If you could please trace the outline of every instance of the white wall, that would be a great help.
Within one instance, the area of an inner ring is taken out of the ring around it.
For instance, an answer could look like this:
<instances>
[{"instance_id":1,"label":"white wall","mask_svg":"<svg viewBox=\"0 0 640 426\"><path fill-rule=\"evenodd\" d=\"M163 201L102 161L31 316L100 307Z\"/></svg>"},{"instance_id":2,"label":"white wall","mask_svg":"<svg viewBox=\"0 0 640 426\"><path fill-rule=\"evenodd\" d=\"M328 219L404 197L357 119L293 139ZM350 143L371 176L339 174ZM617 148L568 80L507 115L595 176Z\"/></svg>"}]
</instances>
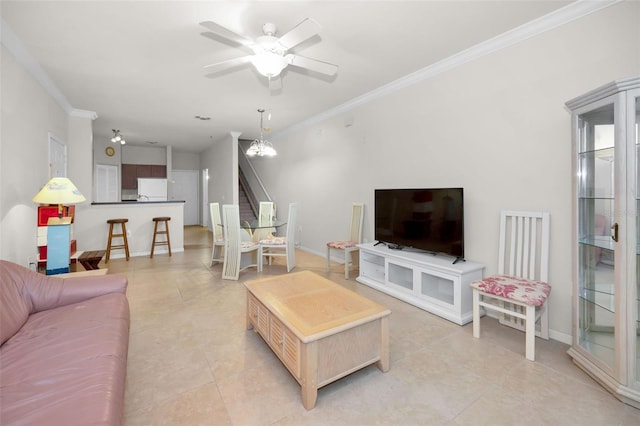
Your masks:
<instances>
[{"instance_id":1,"label":"white wall","mask_svg":"<svg viewBox=\"0 0 640 426\"><path fill-rule=\"evenodd\" d=\"M208 198L209 202L218 202L221 206L224 204L233 204L235 199L237 204L238 177L237 154L238 139L239 133L232 132L222 140L214 142L212 146L202 153L200 167L202 169L208 168L209 173L208 188Z\"/></svg>"},{"instance_id":2,"label":"white wall","mask_svg":"<svg viewBox=\"0 0 640 426\"><path fill-rule=\"evenodd\" d=\"M503 209L550 211L552 228L550 278L553 288L549 302L552 337L567 341L571 334L571 181L571 147L570 116L563 105L565 101L609 81L640 74L640 2L624 2L484 57L300 131L272 140L279 156L268 161L254 161L254 165L277 203L279 213L291 200L299 203L299 236L303 248L324 256L327 240L346 237L351 202L365 202L364 238L373 241L373 194L375 188L414 187L465 187L465 256L486 265L485 274L495 273L497 264L499 211Z\"/></svg>"},{"instance_id":3,"label":"white wall","mask_svg":"<svg viewBox=\"0 0 640 426\"><path fill-rule=\"evenodd\" d=\"M158 147L148 146L150 147L144 146L125 145L121 146L122 154L122 164L142 164L163 165L167 165L167 148L162 146Z\"/></svg>"},{"instance_id":4,"label":"white wall","mask_svg":"<svg viewBox=\"0 0 640 426\"><path fill-rule=\"evenodd\" d=\"M52 133L62 141L68 144L68 115L18 63L7 49L2 45L1 56L0 83L2 91L1 101L0 176L0 258L22 264L26 266L28 257L36 258L36 204L31 201L33 197L49 179L48 150L48 132Z\"/></svg>"},{"instance_id":5,"label":"white wall","mask_svg":"<svg viewBox=\"0 0 640 426\"><path fill-rule=\"evenodd\" d=\"M200 154L188 152L180 151L173 149L173 170L200 170Z\"/></svg>"}]
</instances>

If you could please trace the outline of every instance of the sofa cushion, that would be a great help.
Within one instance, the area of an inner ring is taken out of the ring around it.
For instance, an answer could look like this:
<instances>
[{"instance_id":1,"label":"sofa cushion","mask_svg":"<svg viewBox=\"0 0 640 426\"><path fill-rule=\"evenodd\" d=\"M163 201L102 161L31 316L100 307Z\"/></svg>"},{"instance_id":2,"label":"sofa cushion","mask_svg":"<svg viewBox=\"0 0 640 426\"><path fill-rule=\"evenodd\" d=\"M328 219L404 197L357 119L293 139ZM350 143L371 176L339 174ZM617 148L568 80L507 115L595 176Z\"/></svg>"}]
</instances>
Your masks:
<instances>
[{"instance_id":1,"label":"sofa cushion","mask_svg":"<svg viewBox=\"0 0 640 426\"><path fill-rule=\"evenodd\" d=\"M7 262L0 262L0 345L13 336L23 325L26 322L30 312L30 306L27 301L29 296L24 294L24 286L22 276L22 269L13 267L14 264Z\"/></svg>"},{"instance_id":2,"label":"sofa cushion","mask_svg":"<svg viewBox=\"0 0 640 426\"><path fill-rule=\"evenodd\" d=\"M121 293L113 293L32 314L18 332L0 347L0 378L2 401L2 424L63 424L67 425L102 424L106 425L121 424L122 420L129 327L129 309L126 297Z\"/></svg>"}]
</instances>

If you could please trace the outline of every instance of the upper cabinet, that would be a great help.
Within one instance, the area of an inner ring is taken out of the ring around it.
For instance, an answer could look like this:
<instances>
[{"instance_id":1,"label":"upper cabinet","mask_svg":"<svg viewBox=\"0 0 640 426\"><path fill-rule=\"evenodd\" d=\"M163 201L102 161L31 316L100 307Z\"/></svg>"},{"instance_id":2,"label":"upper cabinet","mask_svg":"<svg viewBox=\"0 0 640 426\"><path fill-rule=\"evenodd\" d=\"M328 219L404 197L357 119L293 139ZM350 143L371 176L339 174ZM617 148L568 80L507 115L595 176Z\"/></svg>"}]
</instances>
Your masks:
<instances>
[{"instance_id":1,"label":"upper cabinet","mask_svg":"<svg viewBox=\"0 0 640 426\"><path fill-rule=\"evenodd\" d=\"M640 408L640 276L640 225L637 214L640 210L638 159L639 155L638 124L640 120L640 78L630 78L605 85L566 103L572 114L574 196L573 203L573 341L569 354L578 365L622 401Z\"/></svg>"},{"instance_id":2,"label":"upper cabinet","mask_svg":"<svg viewBox=\"0 0 640 426\"><path fill-rule=\"evenodd\" d=\"M137 178L167 178L166 165L152 165L130 164L121 164L122 182L122 189L137 189Z\"/></svg>"}]
</instances>

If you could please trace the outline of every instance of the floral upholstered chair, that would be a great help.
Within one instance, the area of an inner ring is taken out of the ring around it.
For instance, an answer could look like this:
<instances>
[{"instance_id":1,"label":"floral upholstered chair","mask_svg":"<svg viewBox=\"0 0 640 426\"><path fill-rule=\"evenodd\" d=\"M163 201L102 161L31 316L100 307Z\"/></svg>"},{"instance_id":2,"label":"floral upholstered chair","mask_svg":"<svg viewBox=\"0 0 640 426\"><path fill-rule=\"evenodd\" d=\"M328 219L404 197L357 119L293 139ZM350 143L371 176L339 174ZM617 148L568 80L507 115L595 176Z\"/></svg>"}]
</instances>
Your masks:
<instances>
[{"instance_id":1,"label":"floral upholstered chair","mask_svg":"<svg viewBox=\"0 0 640 426\"><path fill-rule=\"evenodd\" d=\"M285 236L274 236L272 235L259 241L261 248L261 254L263 258L268 258L270 265L273 257L285 257L287 272L289 272L296 266L295 253L295 229L297 217L297 204L292 202L289 206L286 234Z\"/></svg>"},{"instance_id":2,"label":"floral upholstered chair","mask_svg":"<svg viewBox=\"0 0 640 426\"><path fill-rule=\"evenodd\" d=\"M331 241L327 243L327 272L330 268L331 254L332 250L339 251L344 258L345 274L345 279L349 279L349 267L352 262L352 253L360 249L356 246L362 242L362 232L364 212L364 203L353 203L348 240Z\"/></svg>"},{"instance_id":3,"label":"floral upholstered chair","mask_svg":"<svg viewBox=\"0 0 640 426\"><path fill-rule=\"evenodd\" d=\"M256 242L242 240L242 231L240 227L239 210L238 205L223 205L224 235L224 256L222 278L229 280L238 280L240 272L249 267L257 267L258 272L262 272L262 252L260 244ZM242 254L255 252L255 261L250 264L242 266Z\"/></svg>"},{"instance_id":4,"label":"floral upholstered chair","mask_svg":"<svg viewBox=\"0 0 640 426\"><path fill-rule=\"evenodd\" d=\"M535 335L545 339L549 339L548 324L548 313L545 303L551 290L548 279L550 219L548 212L525 212L501 211L498 274L471 283L473 294L473 334L475 338L480 338L480 307L500 313L500 323L525 331L525 355L528 360L535 361Z\"/></svg>"}]
</instances>

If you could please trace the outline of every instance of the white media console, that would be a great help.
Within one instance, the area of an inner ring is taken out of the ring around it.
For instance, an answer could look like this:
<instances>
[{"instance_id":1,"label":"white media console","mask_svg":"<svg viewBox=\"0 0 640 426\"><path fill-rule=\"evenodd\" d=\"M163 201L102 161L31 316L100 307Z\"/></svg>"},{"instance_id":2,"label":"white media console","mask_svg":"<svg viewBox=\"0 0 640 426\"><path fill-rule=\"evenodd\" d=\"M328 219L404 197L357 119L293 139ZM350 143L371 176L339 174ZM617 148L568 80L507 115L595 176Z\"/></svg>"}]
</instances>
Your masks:
<instances>
[{"instance_id":1,"label":"white media console","mask_svg":"<svg viewBox=\"0 0 640 426\"><path fill-rule=\"evenodd\" d=\"M359 274L357 281L460 325L472 322L472 291L469 285L474 280L482 279L484 264L461 260L454 264L455 258L415 251L391 249L382 244L367 243L358 245L360 249Z\"/></svg>"}]
</instances>

